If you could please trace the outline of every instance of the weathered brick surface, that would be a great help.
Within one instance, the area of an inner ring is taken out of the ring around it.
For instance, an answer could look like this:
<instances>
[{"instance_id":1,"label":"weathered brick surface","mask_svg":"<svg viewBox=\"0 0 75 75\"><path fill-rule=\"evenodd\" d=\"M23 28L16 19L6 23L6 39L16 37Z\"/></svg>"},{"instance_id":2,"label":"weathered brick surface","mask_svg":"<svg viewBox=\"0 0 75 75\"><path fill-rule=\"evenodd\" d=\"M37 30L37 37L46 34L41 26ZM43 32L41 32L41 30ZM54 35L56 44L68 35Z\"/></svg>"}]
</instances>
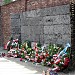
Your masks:
<instances>
[{"instance_id":1,"label":"weathered brick surface","mask_svg":"<svg viewBox=\"0 0 75 75\"><path fill-rule=\"evenodd\" d=\"M24 11L25 11L25 0L20 0L16 1L12 3L5 5L1 7L2 19L2 26L3 32L4 38L3 36L4 41L3 44L7 44L6 43L9 39L9 38L11 35L12 31L11 24L12 24L11 20L13 18L13 16L12 17L11 19L11 17L10 15L14 13L20 13ZM19 14L15 15L14 15L17 19L19 16L17 15ZM16 22L15 24L16 20L14 23L16 26ZM19 24L19 23L18 22L18 24Z\"/></svg>"},{"instance_id":2,"label":"weathered brick surface","mask_svg":"<svg viewBox=\"0 0 75 75\"><path fill-rule=\"evenodd\" d=\"M20 20L21 18L23 23L20 24L22 24L21 26L22 40L22 41L27 40L35 41L39 41L39 39L41 39L40 42L43 43L48 43L46 44L51 43L56 43L65 45L67 42L71 43L71 28L70 21L70 17L69 12L70 14L69 7L70 9L69 5L61 5L63 6L59 6L47 8L39 9L25 12L25 15L23 14L24 15L23 20L21 16ZM50 13L50 14L45 12L49 11ZM68 10L68 11L64 11L66 10ZM64 9L65 6L65 10ZM62 11L63 9L63 13ZM61 12L58 12L59 11ZM22 13L21 14L22 16Z\"/></svg>"},{"instance_id":3,"label":"weathered brick surface","mask_svg":"<svg viewBox=\"0 0 75 75\"><path fill-rule=\"evenodd\" d=\"M2 24L1 19L1 6L0 8L0 46L2 46L3 38L2 40L3 36L2 29L2 25L1 22Z\"/></svg>"},{"instance_id":4,"label":"weathered brick surface","mask_svg":"<svg viewBox=\"0 0 75 75\"><path fill-rule=\"evenodd\" d=\"M20 15L20 19L21 17L20 24L26 26L24 25L29 25L29 22L32 26L37 25L41 25L41 26L45 25L45 22L43 22L44 17L47 16L53 15L53 16L58 14L59 16L62 12L63 15L64 13L67 14L67 10L68 11L70 10L64 7L67 7L66 4L69 4L70 0L60 0L62 1L58 0L19 0L17 1L16 1L12 3L5 5L1 7L2 19L2 26L4 42L3 44L5 44L9 39L10 34L11 36L12 31L11 30L13 25L16 24L18 25L20 23L16 23L16 22L12 24L11 19L14 20L12 19L13 17L14 16L11 17L10 15L14 14L14 15L17 14L14 18L16 17L17 19L18 15L19 13ZM25 15L25 11L29 11L30 10L35 10L33 11L27 12ZM66 6L61 7L59 6L64 5ZM51 6L56 6L55 10L54 7ZM24 21L25 19L26 16L26 21ZM47 24L48 26L48 21ZM53 8L50 8L51 7ZM58 10L59 9L61 10ZM29 18L30 17L32 18Z\"/></svg>"},{"instance_id":5,"label":"weathered brick surface","mask_svg":"<svg viewBox=\"0 0 75 75\"><path fill-rule=\"evenodd\" d=\"M27 3L28 6L27 7L28 10L34 10L35 9L48 7L52 6L56 6L64 4L67 4L71 1L69 0L28 0ZM32 7L32 8L31 9L31 7Z\"/></svg>"}]
</instances>

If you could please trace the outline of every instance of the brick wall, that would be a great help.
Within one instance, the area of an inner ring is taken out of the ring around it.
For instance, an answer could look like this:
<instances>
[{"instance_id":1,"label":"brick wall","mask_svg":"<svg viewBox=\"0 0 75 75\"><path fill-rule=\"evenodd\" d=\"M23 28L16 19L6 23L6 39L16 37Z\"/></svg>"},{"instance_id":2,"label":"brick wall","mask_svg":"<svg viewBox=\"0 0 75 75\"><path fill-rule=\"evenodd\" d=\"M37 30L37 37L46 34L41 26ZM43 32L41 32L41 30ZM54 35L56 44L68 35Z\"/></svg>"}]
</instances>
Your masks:
<instances>
[{"instance_id":1,"label":"brick wall","mask_svg":"<svg viewBox=\"0 0 75 75\"><path fill-rule=\"evenodd\" d=\"M2 26L1 22L2 24L1 19L1 6L0 8L0 46L2 46L3 38L2 40L3 37L2 30Z\"/></svg>"},{"instance_id":2,"label":"brick wall","mask_svg":"<svg viewBox=\"0 0 75 75\"><path fill-rule=\"evenodd\" d=\"M75 62L74 64L75 60L75 2L72 2L70 5L70 13L71 21L70 19L71 27L71 57L70 55L71 59L71 62L70 67L74 68L75 70ZM72 67L72 65L73 65L73 66Z\"/></svg>"},{"instance_id":3,"label":"brick wall","mask_svg":"<svg viewBox=\"0 0 75 75\"><path fill-rule=\"evenodd\" d=\"M49 7L53 6L57 6L65 4L67 4L71 1L69 0L27 0L27 10L31 10L41 8Z\"/></svg>"},{"instance_id":4,"label":"brick wall","mask_svg":"<svg viewBox=\"0 0 75 75\"><path fill-rule=\"evenodd\" d=\"M67 42L71 43L71 31L70 18L70 14L69 16L70 12L70 6L68 5L62 5L60 6L52 7L40 9L29 11L24 12L20 14L18 15L20 15L21 23L21 31L22 41L27 40L35 41L39 41L39 39L41 43L47 43L45 44L53 43L58 44L56 43L65 45Z\"/></svg>"},{"instance_id":5,"label":"brick wall","mask_svg":"<svg viewBox=\"0 0 75 75\"><path fill-rule=\"evenodd\" d=\"M2 22L3 36L4 41L3 44L5 44L9 39L10 34L11 36L11 27L12 29L11 24L11 19L10 15L12 14L16 14L21 13L25 11L35 10L33 9L37 10L38 9L48 8L54 6L59 6L69 4L69 0L19 0L14 2L13 2L9 4L5 5L1 7L2 18ZM44 29L46 28L45 26ZM42 37L44 36L39 36ZM36 39L37 39L37 38L36 37Z\"/></svg>"},{"instance_id":6,"label":"brick wall","mask_svg":"<svg viewBox=\"0 0 75 75\"><path fill-rule=\"evenodd\" d=\"M25 0L19 0L14 2L13 2L9 4L5 5L1 7L2 18L2 22L3 36L3 41L4 39L3 44L7 44L6 43L9 39L9 38L11 35L11 20L10 15L13 13L19 13L25 11Z\"/></svg>"}]
</instances>

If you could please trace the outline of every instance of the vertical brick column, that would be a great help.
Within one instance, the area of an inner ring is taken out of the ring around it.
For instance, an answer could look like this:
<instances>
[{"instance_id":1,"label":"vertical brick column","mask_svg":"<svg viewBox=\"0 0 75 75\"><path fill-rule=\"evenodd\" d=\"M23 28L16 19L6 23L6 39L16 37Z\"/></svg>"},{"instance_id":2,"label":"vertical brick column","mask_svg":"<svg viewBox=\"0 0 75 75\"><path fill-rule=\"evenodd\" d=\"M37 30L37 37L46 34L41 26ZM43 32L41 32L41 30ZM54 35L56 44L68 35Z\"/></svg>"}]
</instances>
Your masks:
<instances>
[{"instance_id":1,"label":"vertical brick column","mask_svg":"<svg viewBox=\"0 0 75 75\"><path fill-rule=\"evenodd\" d=\"M71 16L71 65L73 68L75 65L75 3L73 1L70 5L70 10L71 14L70 18ZM72 66L72 65L73 65L74 66Z\"/></svg>"},{"instance_id":2,"label":"vertical brick column","mask_svg":"<svg viewBox=\"0 0 75 75\"><path fill-rule=\"evenodd\" d=\"M3 44L3 39L2 28L1 16L1 6L0 8L0 46L4 45Z\"/></svg>"}]
</instances>

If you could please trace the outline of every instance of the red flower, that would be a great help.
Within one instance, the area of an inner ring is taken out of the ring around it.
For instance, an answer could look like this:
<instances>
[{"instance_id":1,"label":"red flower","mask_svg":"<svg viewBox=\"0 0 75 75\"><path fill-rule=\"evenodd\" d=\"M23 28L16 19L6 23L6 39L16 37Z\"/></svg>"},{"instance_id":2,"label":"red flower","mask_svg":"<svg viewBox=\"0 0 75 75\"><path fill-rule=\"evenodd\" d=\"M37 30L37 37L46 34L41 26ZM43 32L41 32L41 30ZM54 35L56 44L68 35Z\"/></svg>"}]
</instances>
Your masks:
<instances>
[{"instance_id":1,"label":"red flower","mask_svg":"<svg viewBox=\"0 0 75 75\"><path fill-rule=\"evenodd\" d=\"M38 53L34 54L37 56L38 56Z\"/></svg>"},{"instance_id":2,"label":"red flower","mask_svg":"<svg viewBox=\"0 0 75 75\"><path fill-rule=\"evenodd\" d=\"M70 61L71 60L67 57L65 58L64 59L64 66L68 66L68 65Z\"/></svg>"},{"instance_id":3,"label":"red flower","mask_svg":"<svg viewBox=\"0 0 75 75\"><path fill-rule=\"evenodd\" d=\"M53 63L58 64L59 64L59 63L61 60L62 59L58 59Z\"/></svg>"},{"instance_id":4,"label":"red flower","mask_svg":"<svg viewBox=\"0 0 75 75\"><path fill-rule=\"evenodd\" d=\"M40 59L43 59L43 56L41 54Z\"/></svg>"}]
</instances>

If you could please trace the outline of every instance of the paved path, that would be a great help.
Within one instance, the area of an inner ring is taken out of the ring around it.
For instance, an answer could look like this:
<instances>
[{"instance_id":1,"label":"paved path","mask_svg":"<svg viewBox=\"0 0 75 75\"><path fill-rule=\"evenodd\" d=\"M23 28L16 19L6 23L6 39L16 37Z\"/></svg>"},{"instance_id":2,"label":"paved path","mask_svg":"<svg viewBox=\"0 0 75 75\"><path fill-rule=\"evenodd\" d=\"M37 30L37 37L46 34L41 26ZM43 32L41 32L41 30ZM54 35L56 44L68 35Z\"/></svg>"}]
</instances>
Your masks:
<instances>
[{"instance_id":1,"label":"paved path","mask_svg":"<svg viewBox=\"0 0 75 75\"><path fill-rule=\"evenodd\" d=\"M0 58L0 75L42 75L40 74L41 73L37 74L37 70L36 69L34 70L29 69L24 66L12 61L8 60L4 58Z\"/></svg>"},{"instance_id":2,"label":"paved path","mask_svg":"<svg viewBox=\"0 0 75 75\"><path fill-rule=\"evenodd\" d=\"M0 57L0 75L42 75L42 71L45 70L49 69L47 68L49 67L44 67L43 65L43 67L40 65L36 65L31 62L22 62L18 59L20 58L15 58L11 57L13 58L4 57ZM0 49L0 53L7 53L7 51L2 49L1 47Z\"/></svg>"},{"instance_id":3,"label":"paved path","mask_svg":"<svg viewBox=\"0 0 75 75\"><path fill-rule=\"evenodd\" d=\"M10 58L6 57L2 58L0 56L0 75L42 75L42 71L45 70L47 70L49 68L44 66L38 65L36 65L31 62L22 62L18 59L20 58ZM75 75L75 73L71 73L67 74L61 72L57 74L60 75ZM1 52L6 53L8 52L6 51L1 48L0 49L0 53L3 53Z\"/></svg>"}]
</instances>

